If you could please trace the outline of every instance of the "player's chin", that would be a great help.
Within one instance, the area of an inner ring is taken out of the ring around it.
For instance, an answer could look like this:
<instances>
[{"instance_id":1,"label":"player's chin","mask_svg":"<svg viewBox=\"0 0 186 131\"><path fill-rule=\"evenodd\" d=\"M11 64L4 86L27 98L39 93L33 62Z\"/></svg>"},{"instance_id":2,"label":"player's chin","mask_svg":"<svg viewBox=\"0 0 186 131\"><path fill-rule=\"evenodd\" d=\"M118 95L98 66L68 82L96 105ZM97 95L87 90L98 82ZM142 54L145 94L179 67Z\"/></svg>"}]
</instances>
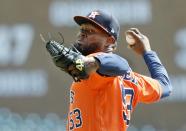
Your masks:
<instances>
[{"instance_id":1,"label":"player's chin","mask_svg":"<svg viewBox=\"0 0 186 131\"><path fill-rule=\"evenodd\" d=\"M78 42L76 42L73 44L75 48L85 56L89 54L88 53L82 43Z\"/></svg>"},{"instance_id":2,"label":"player's chin","mask_svg":"<svg viewBox=\"0 0 186 131\"><path fill-rule=\"evenodd\" d=\"M77 42L73 44L75 48L85 56L86 56L93 53L97 52L97 51L99 48L99 44L97 43L93 43L89 44L87 43L83 43L79 41L77 41Z\"/></svg>"},{"instance_id":3,"label":"player's chin","mask_svg":"<svg viewBox=\"0 0 186 131\"><path fill-rule=\"evenodd\" d=\"M78 42L75 42L73 45L77 50L81 52L82 48L82 44Z\"/></svg>"}]
</instances>

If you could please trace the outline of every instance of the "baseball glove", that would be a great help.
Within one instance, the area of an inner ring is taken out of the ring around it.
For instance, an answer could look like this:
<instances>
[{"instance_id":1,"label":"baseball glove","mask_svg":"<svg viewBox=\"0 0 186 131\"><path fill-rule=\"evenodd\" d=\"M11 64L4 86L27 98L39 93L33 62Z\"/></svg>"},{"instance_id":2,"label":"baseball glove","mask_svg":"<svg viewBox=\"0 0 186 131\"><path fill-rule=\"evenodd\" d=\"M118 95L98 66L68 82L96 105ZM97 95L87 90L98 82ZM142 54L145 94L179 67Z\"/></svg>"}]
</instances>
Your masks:
<instances>
[{"instance_id":1,"label":"baseball glove","mask_svg":"<svg viewBox=\"0 0 186 131\"><path fill-rule=\"evenodd\" d=\"M49 53L50 54L55 65L72 76L75 82L78 82L82 80L80 79L87 79L88 77L87 71L86 70L86 66L84 60L85 56L84 56L74 47L73 46L69 48L64 46L64 44L63 43L59 43L53 40L46 41L41 34L41 39L43 40L46 45L46 48Z\"/></svg>"}]
</instances>

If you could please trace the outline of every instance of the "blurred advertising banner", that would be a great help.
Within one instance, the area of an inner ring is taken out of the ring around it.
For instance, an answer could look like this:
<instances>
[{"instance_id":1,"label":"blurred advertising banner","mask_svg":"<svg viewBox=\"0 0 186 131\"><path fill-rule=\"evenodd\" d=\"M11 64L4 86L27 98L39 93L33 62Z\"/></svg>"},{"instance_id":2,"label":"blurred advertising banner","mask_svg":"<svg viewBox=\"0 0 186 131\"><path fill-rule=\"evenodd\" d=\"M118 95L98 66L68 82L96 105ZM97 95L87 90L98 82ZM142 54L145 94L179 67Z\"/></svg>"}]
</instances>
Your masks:
<instances>
[{"instance_id":1,"label":"blurred advertising banner","mask_svg":"<svg viewBox=\"0 0 186 131\"><path fill-rule=\"evenodd\" d=\"M65 1L53 1L50 6L49 11L49 18L51 23L55 26L74 26L75 24L73 21L72 17L78 14L79 15L87 15L88 12L99 9L109 12L119 20L120 24L124 25L125 24L135 25L136 24L146 24L150 22L151 22L152 17L151 10L151 4L149 0L141 0L139 1L73 1L69 2Z\"/></svg>"}]
</instances>

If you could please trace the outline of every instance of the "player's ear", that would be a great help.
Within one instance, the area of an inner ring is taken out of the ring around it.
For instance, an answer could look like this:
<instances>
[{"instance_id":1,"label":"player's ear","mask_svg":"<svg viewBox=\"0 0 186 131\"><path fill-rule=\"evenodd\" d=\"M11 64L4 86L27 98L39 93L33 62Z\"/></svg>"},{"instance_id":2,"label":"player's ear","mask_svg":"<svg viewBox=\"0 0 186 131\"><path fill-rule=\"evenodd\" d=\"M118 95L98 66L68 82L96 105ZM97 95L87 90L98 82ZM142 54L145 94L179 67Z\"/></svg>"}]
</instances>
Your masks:
<instances>
[{"instance_id":1,"label":"player's ear","mask_svg":"<svg viewBox=\"0 0 186 131\"><path fill-rule=\"evenodd\" d=\"M107 46L107 52L114 52L112 51L116 50L116 42L114 37L113 36L109 36L107 39L107 43L106 48Z\"/></svg>"},{"instance_id":2,"label":"player's ear","mask_svg":"<svg viewBox=\"0 0 186 131\"><path fill-rule=\"evenodd\" d=\"M113 43L114 45L115 41L115 38L113 36L109 36L107 39L107 43L111 43L109 44Z\"/></svg>"}]
</instances>

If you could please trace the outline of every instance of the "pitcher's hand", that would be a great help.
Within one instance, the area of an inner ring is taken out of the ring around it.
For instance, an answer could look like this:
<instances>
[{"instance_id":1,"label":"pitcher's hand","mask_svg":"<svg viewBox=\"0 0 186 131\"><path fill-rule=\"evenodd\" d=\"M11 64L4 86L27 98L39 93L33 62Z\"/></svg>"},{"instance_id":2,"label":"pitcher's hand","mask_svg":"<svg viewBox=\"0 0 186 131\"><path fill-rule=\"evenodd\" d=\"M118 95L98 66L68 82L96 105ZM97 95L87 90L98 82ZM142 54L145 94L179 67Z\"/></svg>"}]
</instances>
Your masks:
<instances>
[{"instance_id":1,"label":"pitcher's hand","mask_svg":"<svg viewBox=\"0 0 186 131\"><path fill-rule=\"evenodd\" d=\"M149 40L146 36L141 33L140 32L137 28L130 28L130 29L126 31L125 36L126 34L126 40L128 44L129 49L130 48L137 53L137 54L142 55L146 52L149 51L151 51L151 49L150 45Z\"/></svg>"}]
</instances>

